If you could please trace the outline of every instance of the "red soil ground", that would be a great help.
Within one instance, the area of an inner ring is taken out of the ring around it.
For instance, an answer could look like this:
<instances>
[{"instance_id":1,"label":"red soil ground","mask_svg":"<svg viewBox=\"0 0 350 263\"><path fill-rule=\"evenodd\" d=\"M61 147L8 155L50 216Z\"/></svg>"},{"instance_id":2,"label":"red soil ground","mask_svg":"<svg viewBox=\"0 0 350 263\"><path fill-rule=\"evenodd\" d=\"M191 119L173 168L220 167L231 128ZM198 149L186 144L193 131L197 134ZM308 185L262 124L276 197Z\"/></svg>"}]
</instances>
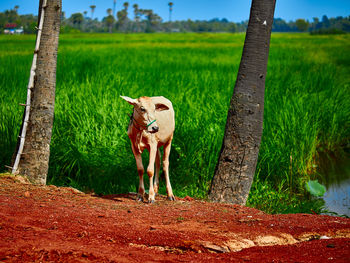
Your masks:
<instances>
[{"instance_id":1,"label":"red soil ground","mask_svg":"<svg viewBox=\"0 0 350 263\"><path fill-rule=\"evenodd\" d=\"M329 262L350 262L350 219L328 216L301 214L269 215L255 209L234 205L210 203L194 200L188 197L174 202L166 201L164 197L158 196L154 205L136 202L134 194L106 196L96 196L82 193L71 188L60 188L53 186L36 186L25 183L21 177L0 176L0 262Z\"/></svg>"}]
</instances>

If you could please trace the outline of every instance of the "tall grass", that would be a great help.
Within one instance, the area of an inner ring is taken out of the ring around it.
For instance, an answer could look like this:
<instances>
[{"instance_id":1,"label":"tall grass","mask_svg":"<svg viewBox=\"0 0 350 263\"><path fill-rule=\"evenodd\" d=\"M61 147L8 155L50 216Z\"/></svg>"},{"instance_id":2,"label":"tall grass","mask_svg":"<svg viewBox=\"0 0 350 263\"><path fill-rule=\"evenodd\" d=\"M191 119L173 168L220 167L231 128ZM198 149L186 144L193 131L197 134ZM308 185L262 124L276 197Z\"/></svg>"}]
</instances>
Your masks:
<instances>
[{"instance_id":1,"label":"tall grass","mask_svg":"<svg viewBox=\"0 0 350 263\"><path fill-rule=\"evenodd\" d=\"M70 185L83 189L92 189L98 193L113 193L137 190L138 180L136 168L126 133L131 106L120 99L119 94L132 97L162 95L173 101L176 115L176 129L170 159L170 173L175 194L181 196L190 195L202 198L206 196L215 167L221 145L229 103L237 72L244 40L244 34L122 34L105 35L80 34L76 35L61 35L58 59L55 119L51 149L49 183ZM349 65L350 57L349 36L311 36L304 34L274 34L272 37L266 86L264 131L257 170L257 177L250 196L250 205L257 206L263 184L276 191L300 192L303 181L310 177L311 168L315 165L315 157L318 150L334 150L349 140L350 132L350 69ZM17 104L25 101L26 86L34 42L34 36L0 36L0 165L9 164L15 146L23 110ZM162 183L160 191L166 192Z\"/></svg>"},{"instance_id":2,"label":"tall grass","mask_svg":"<svg viewBox=\"0 0 350 263\"><path fill-rule=\"evenodd\" d=\"M350 62L350 46L346 43L348 36L344 38L334 37L325 37L315 38L300 34L283 36L290 44L282 43L280 38L276 41L272 41L265 105L264 131L259 166L265 175L272 177L273 181L282 176L288 183L289 187L296 187L297 182L302 182L299 176L308 176L315 166L315 158L318 151L335 151L343 144L350 140L350 70L348 66Z\"/></svg>"}]
</instances>

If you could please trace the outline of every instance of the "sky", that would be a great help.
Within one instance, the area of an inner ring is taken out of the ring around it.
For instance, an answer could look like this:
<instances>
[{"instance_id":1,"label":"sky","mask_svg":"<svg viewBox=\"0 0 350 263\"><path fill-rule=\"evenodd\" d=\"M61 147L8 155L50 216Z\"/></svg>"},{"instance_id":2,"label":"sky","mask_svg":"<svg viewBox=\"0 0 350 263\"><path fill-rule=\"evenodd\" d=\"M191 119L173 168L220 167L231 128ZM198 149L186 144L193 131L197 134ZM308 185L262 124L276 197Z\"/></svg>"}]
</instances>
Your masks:
<instances>
[{"instance_id":1,"label":"sky","mask_svg":"<svg viewBox=\"0 0 350 263\"><path fill-rule=\"evenodd\" d=\"M249 15L251 0L172 0L173 4L172 21L177 20L209 20L215 18L224 18L234 22L241 22L249 19ZM314 16L321 19L324 14L329 17L344 16L350 16L350 0L276 0L275 18L281 18L287 21L294 20L301 18L312 21ZM107 15L106 9L113 8L113 0L62 0L63 4L63 10L68 18L72 13L88 11L88 16L91 16L91 12L90 5L97 5L93 16L100 20ZM129 17L133 19L133 10L132 5L136 3L142 9L151 9L160 16L162 17L163 21L168 21L169 17L169 9L168 4L169 0L129 0ZM39 0L0 0L0 12L11 9L16 5L19 5L18 14L37 14ZM123 3L127 0L117 0L116 11L123 9Z\"/></svg>"}]
</instances>

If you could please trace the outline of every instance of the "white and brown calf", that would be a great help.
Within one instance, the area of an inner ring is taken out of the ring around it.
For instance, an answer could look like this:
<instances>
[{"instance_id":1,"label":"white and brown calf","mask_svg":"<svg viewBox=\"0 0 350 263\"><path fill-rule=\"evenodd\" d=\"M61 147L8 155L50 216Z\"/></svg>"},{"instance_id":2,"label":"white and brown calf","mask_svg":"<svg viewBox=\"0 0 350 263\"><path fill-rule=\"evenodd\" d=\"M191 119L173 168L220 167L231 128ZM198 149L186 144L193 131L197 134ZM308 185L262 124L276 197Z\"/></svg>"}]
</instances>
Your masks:
<instances>
[{"instance_id":1,"label":"white and brown calf","mask_svg":"<svg viewBox=\"0 0 350 263\"><path fill-rule=\"evenodd\" d=\"M169 100L162 96L156 97L141 97L137 99L133 99L125 96L120 96L135 108L131 117L128 129L128 135L131 141L132 150L135 158L139 177L139 187L137 200L143 201L145 192L143 179L144 169L141 155L145 148L149 151L149 163L147 168L147 172L150 181L149 186L149 197L148 202L152 204L155 200L155 195L158 191L159 185L160 157L161 154L159 148L164 145L163 164L163 170L165 175L167 195L169 200L175 200L172 190L169 177L169 158L175 125L174 112L172 104ZM154 163L156 167L155 170L155 181L154 178Z\"/></svg>"}]
</instances>

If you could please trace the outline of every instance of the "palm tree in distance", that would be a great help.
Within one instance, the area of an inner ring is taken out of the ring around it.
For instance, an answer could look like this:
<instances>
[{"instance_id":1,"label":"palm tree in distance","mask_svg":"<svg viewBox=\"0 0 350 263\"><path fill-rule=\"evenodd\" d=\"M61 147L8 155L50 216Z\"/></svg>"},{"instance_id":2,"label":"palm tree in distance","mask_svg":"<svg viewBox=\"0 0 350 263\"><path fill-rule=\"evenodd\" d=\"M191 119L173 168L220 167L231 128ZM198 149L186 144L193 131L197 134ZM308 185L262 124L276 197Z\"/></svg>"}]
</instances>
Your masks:
<instances>
[{"instance_id":1,"label":"palm tree in distance","mask_svg":"<svg viewBox=\"0 0 350 263\"><path fill-rule=\"evenodd\" d=\"M116 14L116 0L114 0L113 5L113 14L111 15L115 16Z\"/></svg>"},{"instance_id":2,"label":"palm tree in distance","mask_svg":"<svg viewBox=\"0 0 350 263\"><path fill-rule=\"evenodd\" d=\"M125 10L127 11L128 7L129 7L129 3L128 2L124 2L123 5Z\"/></svg>"},{"instance_id":3,"label":"palm tree in distance","mask_svg":"<svg viewBox=\"0 0 350 263\"><path fill-rule=\"evenodd\" d=\"M113 14L112 16L113 10L110 8L109 8L105 11L107 11L108 17L106 18L106 22L108 26L109 30L109 33L112 33L112 27L114 23L115 20Z\"/></svg>"},{"instance_id":4,"label":"palm tree in distance","mask_svg":"<svg viewBox=\"0 0 350 263\"><path fill-rule=\"evenodd\" d=\"M134 4L133 6L134 10L134 20L136 23L136 27L135 29L137 33L139 31L139 27L140 13L138 4Z\"/></svg>"},{"instance_id":5,"label":"palm tree in distance","mask_svg":"<svg viewBox=\"0 0 350 263\"><path fill-rule=\"evenodd\" d=\"M172 9L173 5L173 2L169 2L168 4L169 8L169 22L171 22L171 16L173 8Z\"/></svg>"},{"instance_id":6,"label":"palm tree in distance","mask_svg":"<svg viewBox=\"0 0 350 263\"><path fill-rule=\"evenodd\" d=\"M14 8L14 12L15 10L16 14L19 8L19 5L15 5Z\"/></svg>"},{"instance_id":7,"label":"palm tree in distance","mask_svg":"<svg viewBox=\"0 0 350 263\"><path fill-rule=\"evenodd\" d=\"M92 5L90 6L91 10L91 19L93 19L93 14L96 7L96 5Z\"/></svg>"},{"instance_id":8,"label":"palm tree in distance","mask_svg":"<svg viewBox=\"0 0 350 263\"><path fill-rule=\"evenodd\" d=\"M137 23L138 17L139 8L138 10L138 4L134 4L133 6L134 10L134 19Z\"/></svg>"}]
</instances>

